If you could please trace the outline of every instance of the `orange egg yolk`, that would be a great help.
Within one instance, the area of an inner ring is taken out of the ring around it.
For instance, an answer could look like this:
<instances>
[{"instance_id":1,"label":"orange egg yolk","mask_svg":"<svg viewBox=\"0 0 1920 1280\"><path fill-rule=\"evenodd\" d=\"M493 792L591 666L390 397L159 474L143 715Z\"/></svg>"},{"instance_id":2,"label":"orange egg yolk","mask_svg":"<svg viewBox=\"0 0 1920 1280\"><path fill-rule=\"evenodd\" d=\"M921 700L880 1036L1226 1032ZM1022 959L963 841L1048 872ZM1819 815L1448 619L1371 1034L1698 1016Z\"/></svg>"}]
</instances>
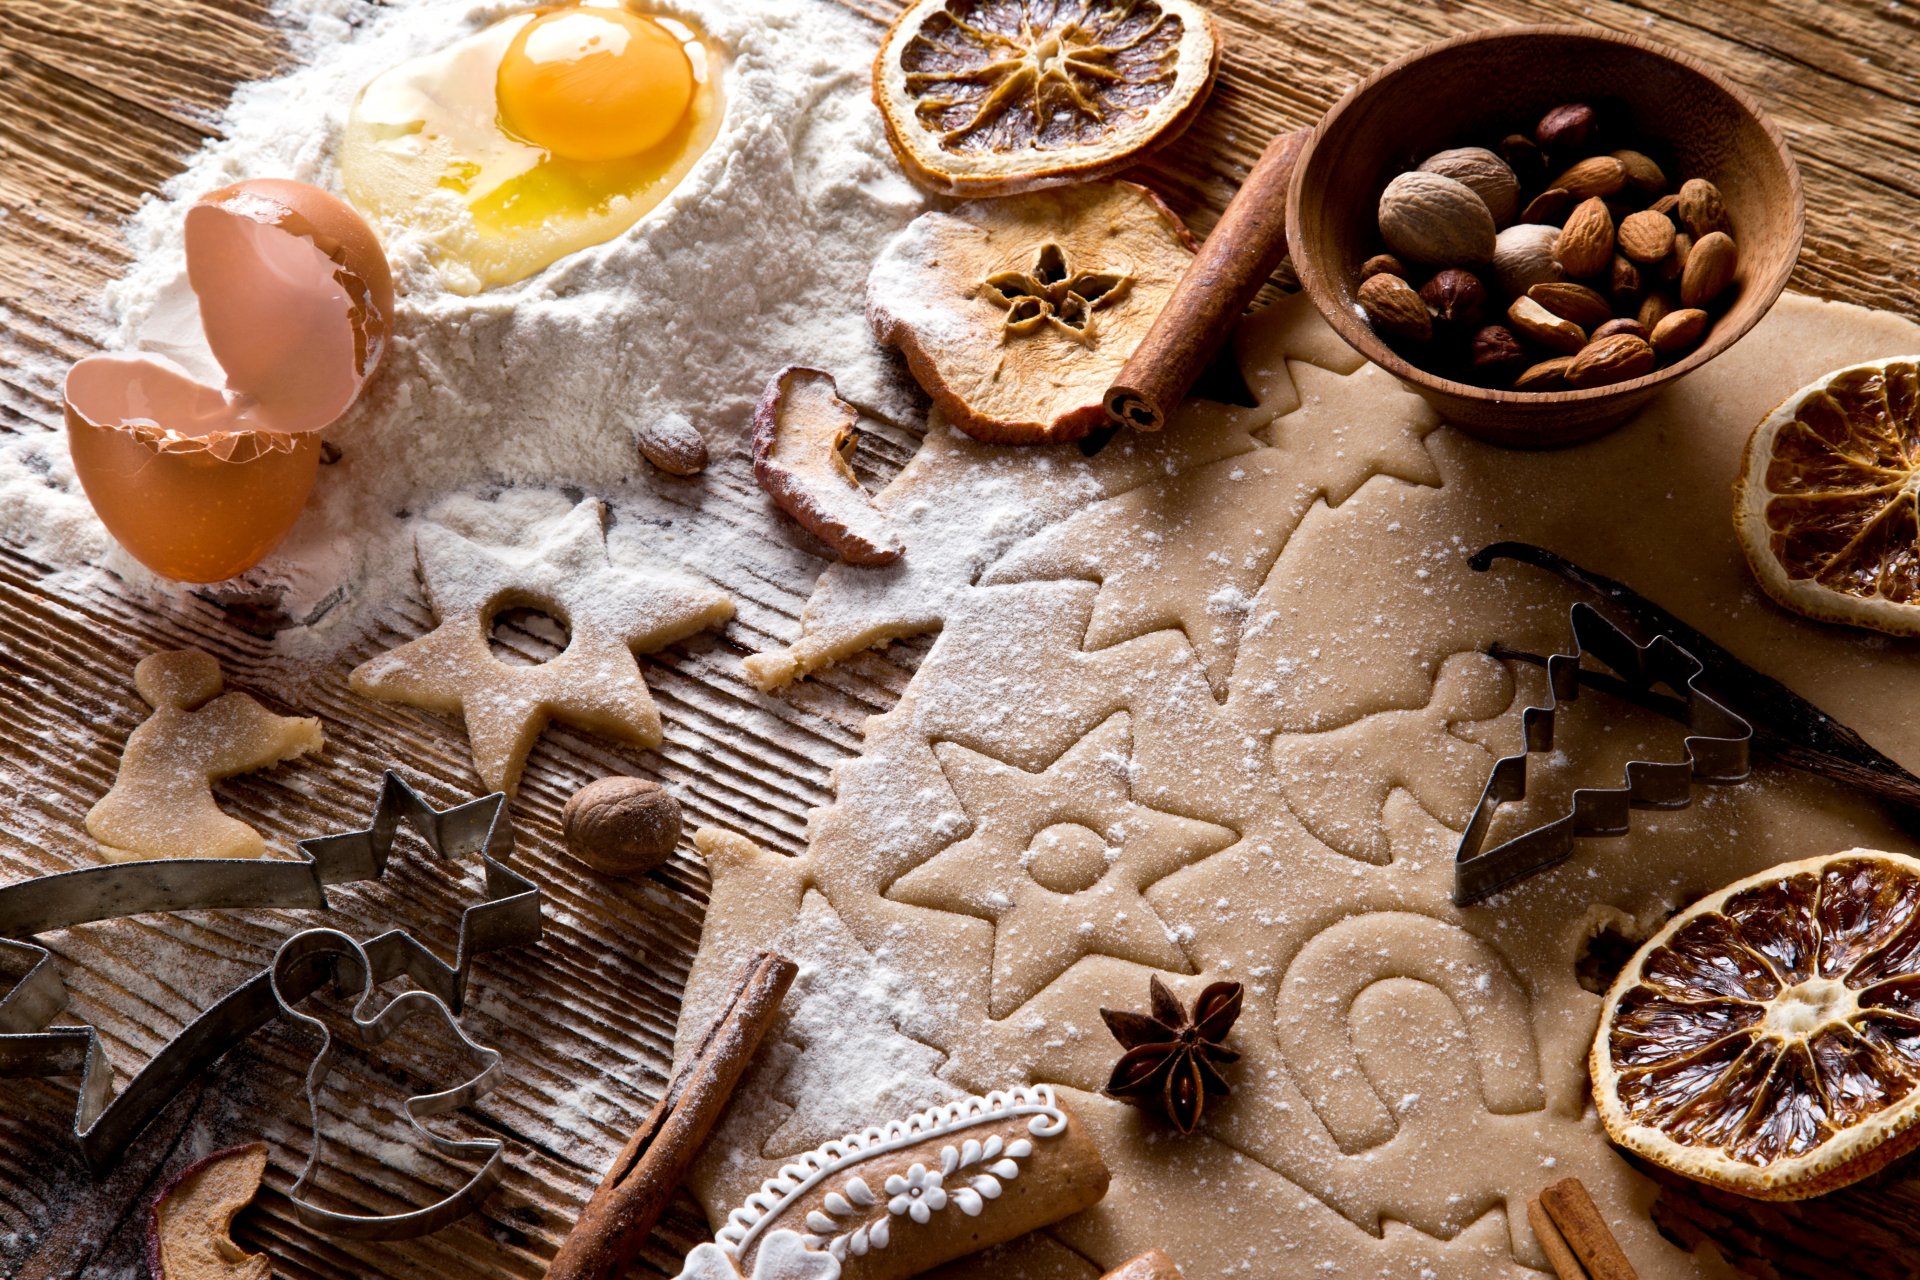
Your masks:
<instances>
[{"instance_id":1,"label":"orange egg yolk","mask_svg":"<svg viewBox=\"0 0 1920 1280\"><path fill-rule=\"evenodd\" d=\"M657 22L622 9L571 7L548 12L526 24L514 38L499 66L496 93L503 123L514 133L558 156L581 161L609 160L638 154L664 141L688 114L694 91L694 71L681 42Z\"/></svg>"}]
</instances>

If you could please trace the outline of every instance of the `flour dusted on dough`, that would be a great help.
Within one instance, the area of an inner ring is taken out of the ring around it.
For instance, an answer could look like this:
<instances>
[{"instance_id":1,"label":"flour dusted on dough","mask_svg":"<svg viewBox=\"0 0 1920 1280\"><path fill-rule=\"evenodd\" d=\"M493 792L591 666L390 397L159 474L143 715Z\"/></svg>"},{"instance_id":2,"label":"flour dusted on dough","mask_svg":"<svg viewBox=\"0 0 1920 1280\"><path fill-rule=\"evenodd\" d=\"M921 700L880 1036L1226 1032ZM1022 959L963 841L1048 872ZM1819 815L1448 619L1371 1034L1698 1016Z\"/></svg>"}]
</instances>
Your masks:
<instances>
[{"instance_id":1,"label":"flour dusted on dough","mask_svg":"<svg viewBox=\"0 0 1920 1280\"><path fill-rule=\"evenodd\" d=\"M803 0L661 0L661 12L691 18L731 53L724 126L708 152L659 208L617 240L572 255L526 281L465 299L443 291L417 239L380 226L401 293L393 345L369 395L327 435L344 456L321 472L312 503L286 544L241 584L281 593L284 610L320 624L282 642L322 657L353 638L387 597L412 590L409 515L453 492L491 486L578 487L646 517L652 504L635 446L636 423L673 418L694 424L719 456L740 445L758 391L773 370L797 362L833 369L843 397L890 420L916 417L914 395L867 331L861 285L872 257L925 203L894 163L867 92L878 30L833 5ZM472 0L289 0L281 5L295 67L283 77L238 88L214 141L128 227L137 263L109 293L103 349L126 347L180 291L180 222L192 197L245 177L287 176L338 191L334 151L357 89L383 69L450 42L524 6ZM79 493L61 432L0 441L0 531L38 561L80 573L93 563L158 596L174 592L112 546ZM32 380L52 388L62 371L41 369Z\"/></svg>"}]
</instances>

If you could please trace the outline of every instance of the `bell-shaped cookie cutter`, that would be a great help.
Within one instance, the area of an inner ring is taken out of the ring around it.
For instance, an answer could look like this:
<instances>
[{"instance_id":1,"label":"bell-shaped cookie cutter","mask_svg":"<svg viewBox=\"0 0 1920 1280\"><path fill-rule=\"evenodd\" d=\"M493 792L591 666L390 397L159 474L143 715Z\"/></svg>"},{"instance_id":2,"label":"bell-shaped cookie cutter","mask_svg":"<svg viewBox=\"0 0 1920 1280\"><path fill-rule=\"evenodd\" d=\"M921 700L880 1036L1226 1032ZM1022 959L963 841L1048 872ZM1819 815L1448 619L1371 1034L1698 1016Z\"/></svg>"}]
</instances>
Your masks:
<instances>
[{"instance_id":1,"label":"bell-shaped cookie cutter","mask_svg":"<svg viewBox=\"0 0 1920 1280\"><path fill-rule=\"evenodd\" d=\"M487 1157L468 1183L432 1206L391 1215L351 1215L324 1209L302 1198L318 1163L317 1092L332 1056L328 1037L306 1080L315 1122L313 1155L294 1189L295 1211L313 1228L348 1238L389 1239L429 1234L460 1218L485 1198L504 1171L504 1144L496 1139L456 1142L433 1134L419 1120L467 1104L497 1081L500 1055L471 1041L457 1025L473 960L485 953L537 941L541 934L540 890L506 863L514 839L499 793L436 811L395 772L388 771L367 829L301 841L298 860L183 859L126 863L59 873L0 888L0 982L12 981L0 998L0 1076L81 1076L72 1133L90 1168L105 1167L178 1092L231 1048L282 1016L318 1025L292 1007L331 981L342 990L365 988L353 1021L375 1043L419 1013L436 1011L485 1067L463 1086L407 1100L408 1120L448 1155ZM483 859L486 899L462 912L455 960L449 965L403 930L391 930L361 944L333 929L306 930L283 943L269 968L230 991L161 1048L117 1096L110 1067L93 1027L51 1027L68 998L52 953L28 940L37 934L90 922L155 912L244 907L328 908L325 886L381 877L402 820L413 826L435 857L452 858L478 853ZM416 986L363 1018L374 987L402 975Z\"/></svg>"},{"instance_id":2,"label":"bell-shaped cookie cutter","mask_svg":"<svg viewBox=\"0 0 1920 1280\"><path fill-rule=\"evenodd\" d=\"M1632 809L1678 809L1690 806L1695 783L1731 784L1749 777L1752 725L1695 684L1705 669L1699 659L1664 634L1640 645L1591 605L1578 602L1569 610L1574 652L1552 654L1545 662L1549 697L1545 705L1525 708L1522 718L1525 752L1498 759L1457 846L1453 903L1470 906L1570 858L1577 837L1616 836L1627 833ZM1664 713L1689 728L1681 760L1634 760L1625 765L1623 787L1575 789L1567 814L1526 830L1489 849L1483 846L1498 807L1525 798L1529 755L1552 750L1557 707L1577 700L1583 684L1597 686ZM1602 663L1613 675L1583 669L1585 657ZM1661 686L1674 691L1674 699L1657 694ZM1511 656L1496 646L1494 656Z\"/></svg>"}]
</instances>

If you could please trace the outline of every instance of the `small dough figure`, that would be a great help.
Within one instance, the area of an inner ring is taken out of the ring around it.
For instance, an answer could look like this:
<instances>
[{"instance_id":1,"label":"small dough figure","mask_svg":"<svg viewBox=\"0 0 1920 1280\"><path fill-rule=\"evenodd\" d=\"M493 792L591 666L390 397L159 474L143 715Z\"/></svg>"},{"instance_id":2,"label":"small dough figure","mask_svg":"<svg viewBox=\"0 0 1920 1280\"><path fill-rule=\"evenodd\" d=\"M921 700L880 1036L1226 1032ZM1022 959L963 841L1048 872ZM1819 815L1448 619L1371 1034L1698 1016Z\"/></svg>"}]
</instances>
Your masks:
<instances>
[{"instance_id":1,"label":"small dough figure","mask_svg":"<svg viewBox=\"0 0 1920 1280\"><path fill-rule=\"evenodd\" d=\"M129 736L112 789L89 811L84 824L110 861L183 857L254 858L266 852L260 832L220 810L212 793L212 783L319 751L325 744L319 719L278 716L243 692L222 693L223 679L217 660L201 650L158 652L135 666L135 687L155 712Z\"/></svg>"}]
</instances>

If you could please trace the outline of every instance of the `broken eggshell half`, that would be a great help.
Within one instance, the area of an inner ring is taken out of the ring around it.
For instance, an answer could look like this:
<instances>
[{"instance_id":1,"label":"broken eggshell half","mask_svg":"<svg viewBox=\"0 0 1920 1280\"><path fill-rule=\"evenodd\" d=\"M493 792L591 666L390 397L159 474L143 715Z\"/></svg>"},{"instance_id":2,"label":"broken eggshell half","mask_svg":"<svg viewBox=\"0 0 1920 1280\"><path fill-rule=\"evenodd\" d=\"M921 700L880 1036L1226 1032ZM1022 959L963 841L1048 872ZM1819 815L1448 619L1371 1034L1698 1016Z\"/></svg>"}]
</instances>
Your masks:
<instances>
[{"instance_id":1,"label":"broken eggshell half","mask_svg":"<svg viewBox=\"0 0 1920 1280\"><path fill-rule=\"evenodd\" d=\"M390 268L373 232L354 210L327 193L295 181L267 179L240 183L202 197L189 208L183 225L187 283L198 312L199 333L179 308L141 334L144 353L92 356L74 365L65 383L65 412L75 472L105 527L136 559L161 576L194 583L218 581L249 569L277 545L296 521L312 486L319 461L319 434L350 406L378 365L391 329L393 290Z\"/></svg>"}]
</instances>

